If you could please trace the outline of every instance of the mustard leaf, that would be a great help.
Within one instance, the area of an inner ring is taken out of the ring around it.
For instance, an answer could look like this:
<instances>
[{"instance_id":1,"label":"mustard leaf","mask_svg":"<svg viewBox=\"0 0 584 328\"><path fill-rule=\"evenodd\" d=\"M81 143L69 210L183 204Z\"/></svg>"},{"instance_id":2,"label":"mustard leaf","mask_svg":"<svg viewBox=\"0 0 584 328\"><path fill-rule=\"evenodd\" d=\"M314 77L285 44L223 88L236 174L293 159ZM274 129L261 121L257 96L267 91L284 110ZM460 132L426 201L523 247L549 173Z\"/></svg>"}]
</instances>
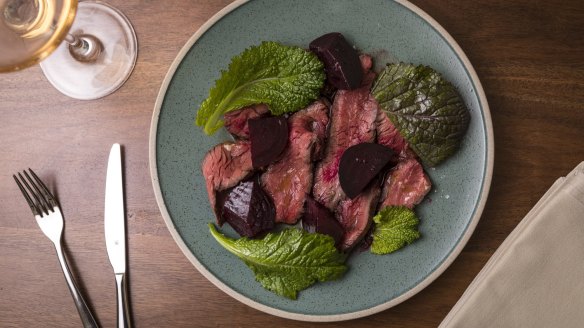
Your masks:
<instances>
[{"instance_id":1,"label":"mustard leaf","mask_svg":"<svg viewBox=\"0 0 584 328\"><path fill-rule=\"evenodd\" d=\"M274 42L265 41L258 46L250 47L232 59L227 70L223 70L220 77L210 91L208 98L203 101L197 112L196 124L203 127L206 134L212 134L223 126L223 114L247 106L260 103L268 105L272 114L277 115L302 109L312 101L318 98L325 79L324 67L321 61L312 53L298 47L284 45Z\"/></svg>"},{"instance_id":2,"label":"mustard leaf","mask_svg":"<svg viewBox=\"0 0 584 328\"><path fill-rule=\"evenodd\" d=\"M209 224L210 231L214 238L226 249L238 257L254 272L256 280L261 283L263 287L279 295L293 299L297 299L297 292L306 288L319 281L323 282L340 278L345 272L347 268L344 264L345 256L339 253L335 247L333 237L309 232L293 228L289 228L276 233L269 233L260 239L250 239L246 237L235 239L230 238L218 232L213 224Z\"/></svg>"},{"instance_id":3,"label":"mustard leaf","mask_svg":"<svg viewBox=\"0 0 584 328\"><path fill-rule=\"evenodd\" d=\"M371 252L375 254L386 254L394 252L411 243L420 237L417 227L419 220L414 211L406 207L400 206L389 206L384 208L376 215L373 218L375 225L372 235L373 239L371 246Z\"/></svg>"},{"instance_id":4,"label":"mustard leaf","mask_svg":"<svg viewBox=\"0 0 584 328\"><path fill-rule=\"evenodd\" d=\"M420 158L429 165L436 166L451 155L459 148L460 142L468 127L471 115L453 85L442 77L438 72L428 66L400 63L388 65L379 75L372 88L372 94L388 117Z\"/></svg>"}]
</instances>

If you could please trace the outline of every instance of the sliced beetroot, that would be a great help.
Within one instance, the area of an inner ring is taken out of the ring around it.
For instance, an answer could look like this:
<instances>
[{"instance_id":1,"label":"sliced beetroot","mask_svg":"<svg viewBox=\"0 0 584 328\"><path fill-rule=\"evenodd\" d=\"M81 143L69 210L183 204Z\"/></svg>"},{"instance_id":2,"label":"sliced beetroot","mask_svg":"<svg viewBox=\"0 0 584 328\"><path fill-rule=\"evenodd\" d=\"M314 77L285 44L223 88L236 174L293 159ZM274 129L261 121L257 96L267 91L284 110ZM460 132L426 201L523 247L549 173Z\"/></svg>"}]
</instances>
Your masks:
<instances>
[{"instance_id":1,"label":"sliced beetroot","mask_svg":"<svg viewBox=\"0 0 584 328\"><path fill-rule=\"evenodd\" d=\"M385 146L373 143L361 143L350 147L343 153L339 165L339 179L340 185L346 195L352 199L359 195L367 186L388 164L393 159L394 155L393 151L389 148Z\"/></svg>"},{"instance_id":2,"label":"sliced beetroot","mask_svg":"<svg viewBox=\"0 0 584 328\"><path fill-rule=\"evenodd\" d=\"M333 32L324 35L312 41L309 46L310 50L315 53L324 64L328 82L337 88L343 90L350 90L360 87L363 77L363 72L358 52L349 44L341 33Z\"/></svg>"},{"instance_id":3,"label":"sliced beetroot","mask_svg":"<svg viewBox=\"0 0 584 328\"><path fill-rule=\"evenodd\" d=\"M229 223L234 230L242 236L253 238L261 233L269 230L274 227L275 215L275 209L272 201L268 195L263 191L257 178L241 182L233 188L221 194L218 200L222 203L221 215L222 219Z\"/></svg>"},{"instance_id":4,"label":"sliced beetroot","mask_svg":"<svg viewBox=\"0 0 584 328\"><path fill-rule=\"evenodd\" d=\"M248 121L250 141L251 141L251 155L253 168L262 168L278 160L286 147L288 140L288 123L287 119L281 116L265 117L251 119Z\"/></svg>"},{"instance_id":5,"label":"sliced beetroot","mask_svg":"<svg viewBox=\"0 0 584 328\"><path fill-rule=\"evenodd\" d=\"M222 214L223 209L225 202L227 199L229 195L234 188L229 188L229 189L218 191L215 194L215 200L216 198L215 204L214 211L216 215L218 225L221 226L225 223L225 219Z\"/></svg>"},{"instance_id":6,"label":"sliced beetroot","mask_svg":"<svg viewBox=\"0 0 584 328\"><path fill-rule=\"evenodd\" d=\"M321 204L316 201L311 197L307 197L305 204L305 211L302 220L302 225L303 229L309 232L314 233L314 232L331 236L335 241L335 245L339 246L344 234L344 230L338 221L334 218L334 214Z\"/></svg>"}]
</instances>

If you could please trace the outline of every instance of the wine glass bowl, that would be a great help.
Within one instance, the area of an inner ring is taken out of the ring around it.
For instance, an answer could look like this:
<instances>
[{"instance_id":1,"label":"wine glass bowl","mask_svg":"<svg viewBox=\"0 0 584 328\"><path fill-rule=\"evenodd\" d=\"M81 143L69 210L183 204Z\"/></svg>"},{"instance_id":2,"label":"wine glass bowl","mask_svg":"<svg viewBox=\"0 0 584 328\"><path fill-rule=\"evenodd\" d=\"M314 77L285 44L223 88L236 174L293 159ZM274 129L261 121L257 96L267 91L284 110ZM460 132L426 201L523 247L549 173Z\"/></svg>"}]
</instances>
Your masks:
<instances>
[{"instance_id":1,"label":"wine glass bowl","mask_svg":"<svg viewBox=\"0 0 584 328\"><path fill-rule=\"evenodd\" d=\"M74 20L78 4L77 0L0 0L0 45L2 49L0 53L0 72L9 72L19 70L36 64L52 53L65 38Z\"/></svg>"},{"instance_id":2,"label":"wine glass bowl","mask_svg":"<svg viewBox=\"0 0 584 328\"><path fill-rule=\"evenodd\" d=\"M117 9L99 1L56 0L0 0L0 46L4 49L0 53L0 73L18 70L40 62L41 69L51 84L62 93L73 98L86 100L99 98L109 95L123 85L133 70L137 57L137 39L133 28L127 17Z\"/></svg>"},{"instance_id":3,"label":"wine glass bowl","mask_svg":"<svg viewBox=\"0 0 584 328\"><path fill-rule=\"evenodd\" d=\"M94 1L79 1L77 16L70 29L70 35L77 40L64 42L56 49L53 54L40 63L41 67L48 80L61 92L73 98L86 100L99 98L107 95L118 89L128 78L134 67L137 55L137 41L133 27L127 18L118 10L105 3ZM75 42L82 42L81 46L75 48Z\"/></svg>"}]
</instances>

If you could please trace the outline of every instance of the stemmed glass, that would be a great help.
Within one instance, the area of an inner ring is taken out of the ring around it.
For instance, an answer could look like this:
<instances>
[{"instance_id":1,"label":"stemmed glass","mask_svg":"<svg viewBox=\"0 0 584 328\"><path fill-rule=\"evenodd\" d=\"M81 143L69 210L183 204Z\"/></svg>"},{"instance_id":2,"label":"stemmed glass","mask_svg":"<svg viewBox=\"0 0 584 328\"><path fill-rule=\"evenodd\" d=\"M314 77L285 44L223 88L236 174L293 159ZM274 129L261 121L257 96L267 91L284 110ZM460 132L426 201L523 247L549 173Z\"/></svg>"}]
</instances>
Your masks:
<instances>
[{"instance_id":1,"label":"stemmed glass","mask_svg":"<svg viewBox=\"0 0 584 328\"><path fill-rule=\"evenodd\" d=\"M127 79L133 70L137 56L137 39L131 23L120 11L105 3L98 1L56 0L0 0L0 72L8 72L22 69L39 63L47 79L60 91L69 97L86 100L101 98L117 90Z\"/></svg>"}]
</instances>

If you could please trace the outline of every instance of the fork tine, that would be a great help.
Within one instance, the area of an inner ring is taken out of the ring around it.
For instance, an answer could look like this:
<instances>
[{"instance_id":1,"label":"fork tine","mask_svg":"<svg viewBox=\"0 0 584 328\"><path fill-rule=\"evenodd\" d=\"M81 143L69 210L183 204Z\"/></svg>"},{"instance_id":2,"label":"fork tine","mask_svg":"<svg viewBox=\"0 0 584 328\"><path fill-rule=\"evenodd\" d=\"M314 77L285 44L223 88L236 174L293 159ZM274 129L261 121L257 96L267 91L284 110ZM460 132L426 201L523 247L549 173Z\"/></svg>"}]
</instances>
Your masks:
<instances>
[{"instance_id":1,"label":"fork tine","mask_svg":"<svg viewBox=\"0 0 584 328\"><path fill-rule=\"evenodd\" d=\"M42 181L34 172L33 170L29 168L28 170L41 188L41 191L44 195L46 200L47 200L51 207L53 207L57 206L57 203L55 198L51 193L46 186Z\"/></svg>"},{"instance_id":2,"label":"fork tine","mask_svg":"<svg viewBox=\"0 0 584 328\"><path fill-rule=\"evenodd\" d=\"M47 210L46 213L49 214L48 210L49 211L52 211L53 209L52 203L48 200L44 191L39 185L40 184L36 181L40 181L37 176L35 181L31 177L27 172L26 170L23 172L29 182L33 187L35 190L38 197L41 201L44 208ZM29 171L33 171L30 169L29 167Z\"/></svg>"},{"instance_id":3,"label":"fork tine","mask_svg":"<svg viewBox=\"0 0 584 328\"><path fill-rule=\"evenodd\" d=\"M33 215L40 215L40 211L35 204L21 183L15 175L13 175L13 177L16 183L21 191L33 213Z\"/></svg>"},{"instance_id":4,"label":"fork tine","mask_svg":"<svg viewBox=\"0 0 584 328\"><path fill-rule=\"evenodd\" d=\"M23 171L24 175L28 178L28 180L33 186L36 190L37 192L34 191L30 186L26 179L23 177L21 173L18 173L19 178L20 176L21 181L24 185L28 191L33 197L36 201L36 205L39 210L40 214L44 213L49 214L48 210L45 205L38 196L42 197L42 196L38 190L38 188L32 181L30 177L26 172L27 171Z\"/></svg>"}]
</instances>

